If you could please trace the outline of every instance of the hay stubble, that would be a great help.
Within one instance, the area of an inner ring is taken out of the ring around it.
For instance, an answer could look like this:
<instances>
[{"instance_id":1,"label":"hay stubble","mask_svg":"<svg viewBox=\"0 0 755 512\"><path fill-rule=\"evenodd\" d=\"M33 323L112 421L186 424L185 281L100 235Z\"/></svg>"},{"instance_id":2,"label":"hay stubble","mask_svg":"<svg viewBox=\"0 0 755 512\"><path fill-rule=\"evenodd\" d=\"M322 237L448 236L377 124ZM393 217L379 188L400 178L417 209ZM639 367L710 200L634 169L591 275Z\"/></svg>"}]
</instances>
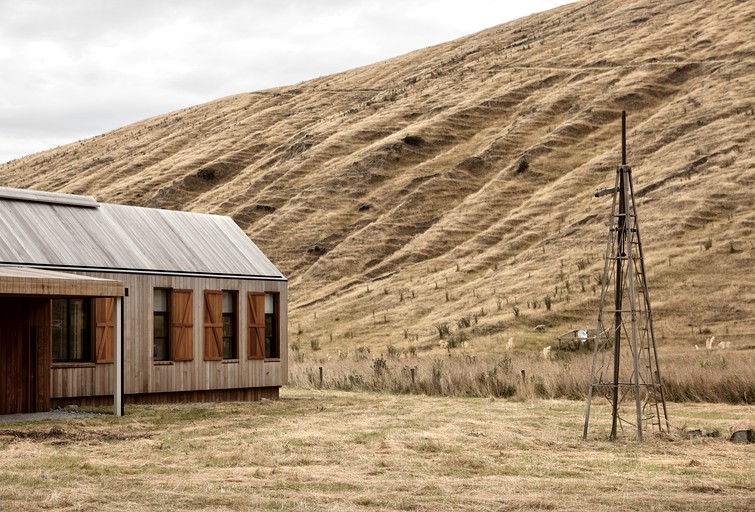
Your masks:
<instances>
[{"instance_id":1,"label":"hay stubble","mask_svg":"<svg viewBox=\"0 0 755 512\"><path fill-rule=\"evenodd\" d=\"M456 398L285 389L279 402L132 407L125 418L97 417L61 422L10 426L11 430L56 434L23 436L0 435L0 508L11 510L80 509L339 510L527 510L531 509L580 510L602 506L622 510L647 510L645 499L655 500L658 510L746 510L755 498L755 446L731 444L722 437L695 439L653 439L645 443L603 441L600 425L592 442L580 441L583 403L555 400L514 402L488 399ZM732 425L755 414L753 406L716 405L717 416L709 417L710 405L672 405L677 423L727 431Z\"/></svg>"}]
</instances>

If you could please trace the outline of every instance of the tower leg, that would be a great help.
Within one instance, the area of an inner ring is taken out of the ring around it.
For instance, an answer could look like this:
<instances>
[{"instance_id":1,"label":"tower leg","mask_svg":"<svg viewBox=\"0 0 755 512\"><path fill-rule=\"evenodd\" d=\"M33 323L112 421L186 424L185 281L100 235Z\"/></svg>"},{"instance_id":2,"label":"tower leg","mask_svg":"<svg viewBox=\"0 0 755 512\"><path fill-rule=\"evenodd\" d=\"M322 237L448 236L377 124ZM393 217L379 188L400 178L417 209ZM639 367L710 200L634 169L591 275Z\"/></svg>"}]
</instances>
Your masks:
<instances>
[{"instance_id":1,"label":"tower leg","mask_svg":"<svg viewBox=\"0 0 755 512\"><path fill-rule=\"evenodd\" d=\"M626 204L625 197L626 193L623 166L620 170L618 193L619 197L619 211L617 231L617 246L616 253L615 294L614 333L614 354L612 400L612 424L610 438L612 440L616 439L617 433L619 392L622 317L623 287L622 261L625 256L626 234Z\"/></svg>"}]
</instances>

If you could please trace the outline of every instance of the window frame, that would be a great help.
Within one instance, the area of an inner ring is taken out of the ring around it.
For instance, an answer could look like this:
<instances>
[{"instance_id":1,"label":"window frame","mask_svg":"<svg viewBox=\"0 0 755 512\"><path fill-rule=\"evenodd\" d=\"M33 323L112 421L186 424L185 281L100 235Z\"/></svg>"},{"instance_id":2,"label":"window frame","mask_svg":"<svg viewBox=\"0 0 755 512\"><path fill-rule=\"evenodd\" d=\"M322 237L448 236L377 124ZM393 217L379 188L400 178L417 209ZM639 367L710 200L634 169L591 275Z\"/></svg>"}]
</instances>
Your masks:
<instances>
[{"instance_id":1,"label":"window frame","mask_svg":"<svg viewBox=\"0 0 755 512\"><path fill-rule=\"evenodd\" d=\"M179 362L189 362L194 360L195 343L196 339L194 315L195 317L194 288L183 289L160 286L153 286L152 291L152 343L153 347L152 354L152 360L154 365L171 364ZM161 316L165 316L167 320L166 349L167 359L155 359L154 355L155 339L154 333L155 321L155 294L156 290L165 290L167 298L166 306L167 310L157 312Z\"/></svg>"},{"instance_id":2,"label":"window frame","mask_svg":"<svg viewBox=\"0 0 755 512\"><path fill-rule=\"evenodd\" d=\"M80 364L93 363L95 354L93 333L94 329L94 321L92 313L93 308L91 298L81 297L64 297L51 299L50 321L51 329L51 356L53 365ZM81 301L83 305L84 315L84 332L82 344L82 358L72 359L70 357L65 359L55 359L55 346L53 321L55 305L56 300L58 303L65 302L66 306L66 319L65 340L66 352L70 352L72 344L71 315L71 301Z\"/></svg>"},{"instance_id":3,"label":"window frame","mask_svg":"<svg viewBox=\"0 0 755 512\"><path fill-rule=\"evenodd\" d=\"M235 360L239 358L239 313L238 299L239 295L238 290L221 290L224 298L227 293L231 296L232 312L226 313L223 308L222 314L223 328L222 336L223 340L223 350L221 354L223 360ZM230 324L232 331L231 336L226 336L225 328L226 324L225 318L230 317ZM230 339L230 344L231 350L229 357L225 357L226 339ZM223 303L225 302L221 299Z\"/></svg>"},{"instance_id":4,"label":"window frame","mask_svg":"<svg viewBox=\"0 0 755 512\"><path fill-rule=\"evenodd\" d=\"M152 356L152 361L160 363L171 362L173 355L171 333L172 329L171 306L171 301L172 289L164 287L153 287L152 300L152 343L153 347ZM155 332L155 318L159 316L164 318L163 323L165 335L159 339L165 339L165 358L157 359L155 356L155 343L156 339ZM165 291L165 311L155 311L155 294L158 290Z\"/></svg>"},{"instance_id":5,"label":"window frame","mask_svg":"<svg viewBox=\"0 0 755 512\"><path fill-rule=\"evenodd\" d=\"M265 334L264 359L280 359L280 351L280 293L276 292L265 292L265 311L264 315L265 323ZM273 313L267 313L267 295L272 296L273 308ZM270 318L272 332L270 337L271 341L268 345L268 318Z\"/></svg>"}]
</instances>

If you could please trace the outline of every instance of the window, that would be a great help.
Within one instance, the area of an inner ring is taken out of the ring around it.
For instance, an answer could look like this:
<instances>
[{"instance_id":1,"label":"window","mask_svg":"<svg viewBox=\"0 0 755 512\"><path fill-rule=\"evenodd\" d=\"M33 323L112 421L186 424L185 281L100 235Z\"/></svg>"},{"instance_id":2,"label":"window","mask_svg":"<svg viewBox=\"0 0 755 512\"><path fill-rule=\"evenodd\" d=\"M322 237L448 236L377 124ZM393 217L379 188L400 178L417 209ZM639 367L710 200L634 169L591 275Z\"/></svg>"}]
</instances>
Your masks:
<instances>
[{"instance_id":1,"label":"window","mask_svg":"<svg viewBox=\"0 0 755 512\"><path fill-rule=\"evenodd\" d=\"M161 288L154 288L153 293L153 361L193 361L194 338L193 325L194 308L193 303L193 290L185 290Z\"/></svg>"},{"instance_id":2,"label":"window","mask_svg":"<svg viewBox=\"0 0 755 512\"><path fill-rule=\"evenodd\" d=\"M170 361L170 321L169 300L170 290L161 288L154 288L153 311L153 361Z\"/></svg>"},{"instance_id":3,"label":"window","mask_svg":"<svg viewBox=\"0 0 755 512\"><path fill-rule=\"evenodd\" d=\"M52 330L53 362L92 362L90 300L86 299L52 299Z\"/></svg>"},{"instance_id":4,"label":"window","mask_svg":"<svg viewBox=\"0 0 755 512\"><path fill-rule=\"evenodd\" d=\"M265 358L276 358L280 357L279 350L279 337L278 314L278 294L266 293L264 298L265 316Z\"/></svg>"},{"instance_id":5,"label":"window","mask_svg":"<svg viewBox=\"0 0 755 512\"><path fill-rule=\"evenodd\" d=\"M279 293L248 292L248 359L280 358L280 332Z\"/></svg>"},{"instance_id":6,"label":"window","mask_svg":"<svg viewBox=\"0 0 755 512\"><path fill-rule=\"evenodd\" d=\"M237 350L237 316L236 312L237 296L236 292L230 291L222 291L222 335L223 339L222 348L222 355L223 359L235 359L238 357Z\"/></svg>"}]
</instances>

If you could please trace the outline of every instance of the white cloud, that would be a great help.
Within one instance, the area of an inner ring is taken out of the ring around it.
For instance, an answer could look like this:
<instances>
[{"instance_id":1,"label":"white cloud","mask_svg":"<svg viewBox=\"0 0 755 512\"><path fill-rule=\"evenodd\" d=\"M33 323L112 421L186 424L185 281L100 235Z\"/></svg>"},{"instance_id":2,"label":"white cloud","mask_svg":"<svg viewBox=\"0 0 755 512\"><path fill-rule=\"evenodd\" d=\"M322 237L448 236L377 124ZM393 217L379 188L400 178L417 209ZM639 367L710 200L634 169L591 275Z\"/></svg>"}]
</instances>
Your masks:
<instances>
[{"instance_id":1,"label":"white cloud","mask_svg":"<svg viewBox=\"0 0 755 512\"><path fill-rule=\"evenodd\" d=\"M93 0L69 0L65 2L0 0L0 70L0 162L97 134L149 117L236 93L289 84L367 64L459 37L534 12L564 4L566 0L538 0L526 2L400 0L333 0L316 2L303 0L181 0L131 0L124 2Z\"/></svg>"}]
</instances>

